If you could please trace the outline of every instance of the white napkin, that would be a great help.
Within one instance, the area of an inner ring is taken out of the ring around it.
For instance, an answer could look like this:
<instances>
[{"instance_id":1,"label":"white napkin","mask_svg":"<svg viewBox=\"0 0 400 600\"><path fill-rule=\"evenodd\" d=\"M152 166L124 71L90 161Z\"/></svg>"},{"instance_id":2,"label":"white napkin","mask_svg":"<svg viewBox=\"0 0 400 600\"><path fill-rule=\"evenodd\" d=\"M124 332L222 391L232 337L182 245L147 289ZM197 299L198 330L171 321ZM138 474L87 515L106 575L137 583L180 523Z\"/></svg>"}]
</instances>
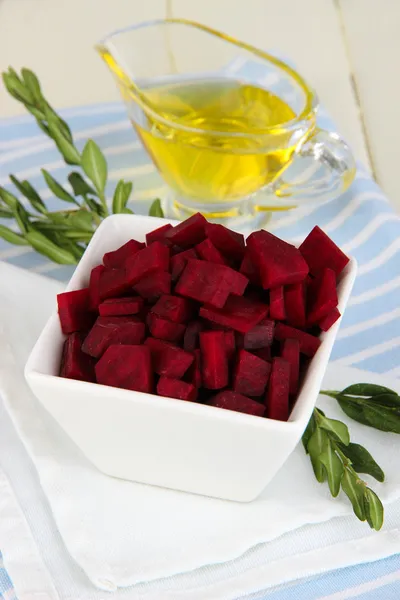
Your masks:
<instances>
[{"instance_id":1,"label":"white napkin","mask_svg":"<svg viewBox=\"0 0 400 600\"><path fill-rule=\"evenodd\" d=\"M145 596L147 600L214 598L229 599L310 574L388 555L400 551L400 501L388 509L386 528L377 535L351 515L351 507L346 497L331 499L326 485L319 485L315 480L307 457L300 445L273 481L255 502L244 504L216 500L113 479L97 471L30 393L22 377L23 364L53 305L60 284L0 263L0 388L6 407L35 466L62 539L70 554L96 587L111 591L121 587L136 586L116 594L135 600ZM384 434L351 422L352 439L367 446L386 474L386 484L372 484L386 504L400 499L399 444L395 434ZM324 386L338 388L356 380L366 379L367 375L353 370L332 368L325 379ZM330 416L346 420L333 400L326 399L319 402ZM86 591L79 599L99 599L105 596ZM7 544L0 539L0 545L7 564ZM400 391L400 381L385 382ZM368 374L368 381L379 381L380 377ZM326 521L336 517L346 517L334 521L334 526Z\"/></svg>"}]
</instances>

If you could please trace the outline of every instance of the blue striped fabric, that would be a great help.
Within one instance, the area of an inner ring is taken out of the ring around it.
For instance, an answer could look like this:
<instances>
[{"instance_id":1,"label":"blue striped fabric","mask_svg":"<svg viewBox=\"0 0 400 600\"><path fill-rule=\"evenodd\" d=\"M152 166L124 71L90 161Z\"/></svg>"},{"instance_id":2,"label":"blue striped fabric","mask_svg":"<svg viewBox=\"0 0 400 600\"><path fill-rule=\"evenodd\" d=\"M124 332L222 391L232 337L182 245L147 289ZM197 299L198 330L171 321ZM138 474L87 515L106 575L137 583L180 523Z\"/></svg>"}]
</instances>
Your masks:
<instances>
[{"instance_id":1,"label":"blue striped fabric","mask_svg":"<svg viewBox=\"0 0 400 600\"><path fill-rule=\"evenodd\" d=\"M315 224L319 224L346 251L356 257L359 263L359 272L351 299L331 358L339 363L393 376L400 376L400 222L387 199L360 165L356 180L348 192L325 206L300 208L296 213L286 213L273 222L274 232L287 239L303 238ZM164 187L160 178L148 161L125 115L124 106L117 104L108 104L63 111L63 115L71 126L78 146L82 147L88 137L94 138L105 152L109 166L109 195L120 177L133 180L135 192L133 203L135 212L146 213L151 200L164 192ZM51 209L60 208L62 203L48 192L40 172L41 167L47 168L60 182L64 182L70 169L61 161L51 142L41 135L36 126L28 117L0 121L0 185L10 188L8 174L13 173L21 179L28 179L39 190ZM351 596L366 600L400 598L400 582L399 557L393 557L373 564L345 569L264 594L270 600L327 598L334 600L350 597L343 590L359 589L361 593ZM0 240L0 259L61 280L68 280L73 268L57 266L25 247L13 247ZM8 600L14 597L4 570L0 569L0 590ZM329 119L322 111L320 125L329 129L333 128ZM374 590L368 591L368 587L375 586Z\"/></svg>"}]
</instances>

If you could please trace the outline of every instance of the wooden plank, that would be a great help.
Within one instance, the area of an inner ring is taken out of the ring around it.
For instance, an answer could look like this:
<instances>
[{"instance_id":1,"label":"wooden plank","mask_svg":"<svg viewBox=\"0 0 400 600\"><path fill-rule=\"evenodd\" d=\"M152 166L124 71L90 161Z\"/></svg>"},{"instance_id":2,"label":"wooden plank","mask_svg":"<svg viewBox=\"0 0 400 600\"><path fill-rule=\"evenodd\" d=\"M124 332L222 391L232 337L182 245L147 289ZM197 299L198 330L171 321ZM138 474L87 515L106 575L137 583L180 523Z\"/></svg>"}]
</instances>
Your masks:
<instances>
[{"instance_id":1,"label":"wooden plank","mask_svg":"<svg viewBox=\"0 0 400 600\"><path fill-rule=\"evenodd\" d=\"M399 110L400 82L398 71L400 56L400 2L391 0L339 0L346 34L349 55L360 100L373 170L377 180L399 211L400 208L399 147L400 133L400 122L397 117Z\"/></svg>"},{"instance_id":2,"label":"wooden plank","mask_svg":"<svg viewBox=\"0 0 400 600\"><path fill-rule=\"evenodd\" d=\"M94 49L94 44L106 34L116 29L141 21L165 16L165 0L147 0L143 2L139 0L42 0L1 0L0 5L0 71L4 70L11 64L16 70L23 66L32 68L39 76L47 97L57 107L62 107L118 100L119 96L115 83ZM9 96L0 84L0 117L4 117L24 113L23 107Z\"/></svg>"},{"instance_id":3,"label":"wooden plank","mask_svg":"<svg viewBox=\"0 0 400 600\"><path fill-rule=\"evenodd\" d=\"M335 120L342 134L352 146L357 157L368 165L368 157L357 106L351 83L349 67L343 42L340 22L333 0L248 0L244 1L220 0L171 0L171 14L176 17L182 17L202 22L266 50L278 51L295 62L299 70L318 91L319 97Z\"/></svg>"}]
</instances>

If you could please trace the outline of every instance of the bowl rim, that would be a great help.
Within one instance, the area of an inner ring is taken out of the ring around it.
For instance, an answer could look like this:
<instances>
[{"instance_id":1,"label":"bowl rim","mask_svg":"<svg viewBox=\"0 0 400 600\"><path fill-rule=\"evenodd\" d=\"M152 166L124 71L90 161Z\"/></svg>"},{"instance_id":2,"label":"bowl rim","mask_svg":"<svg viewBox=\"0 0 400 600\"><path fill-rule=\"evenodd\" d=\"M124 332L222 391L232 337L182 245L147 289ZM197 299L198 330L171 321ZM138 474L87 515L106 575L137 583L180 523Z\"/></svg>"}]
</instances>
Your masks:
<instances>
[{"instance_id":1,"label":"bowl rim","mask_svg":"<svg viewBox=\"0 0 400 600\"><path fill-rule=\"evenodd\" d=\"M103 385L96 383L63 378L57 375L41 372L40 365L41 348L48 345L47 339L51 339L51 332L59 327L58 313L56 306L35 343L25 364L24 375L29 385L39 384L48 388L69 387L72 393L84 392L96 389L99 394L106 396L111 390L121 398L140 404L151 400L156 406L198 415L233 422L239 422L250 427L279 430L287 432L306 426L319 393L317 392L314 399L307 398L307 383L311 374L319 381L318 390L329 362L329 358L341 320L340 318L328 331L321 334L322 342L310 363L295 404L287 421L279 421L265 417L261 418L251 415L206 405L167 397ZM83 287L76 283L84 274L89 275L90 270L88 265L92 257L96 253L99 241L109 227L112 227L119 222L130 222L139 221L150 226L149 231L168 223L175 225L180 221L145 216L117 214L104 219L94 234L83 256L66 286L65 291L71 291ZM342 316L346 307L357 272L357 262L352 256L340 277L338 288L338 306ZM311 367L314 373L309 372ZM308 392L308 396L314 395Z\"/></svg>"}]
</instances>

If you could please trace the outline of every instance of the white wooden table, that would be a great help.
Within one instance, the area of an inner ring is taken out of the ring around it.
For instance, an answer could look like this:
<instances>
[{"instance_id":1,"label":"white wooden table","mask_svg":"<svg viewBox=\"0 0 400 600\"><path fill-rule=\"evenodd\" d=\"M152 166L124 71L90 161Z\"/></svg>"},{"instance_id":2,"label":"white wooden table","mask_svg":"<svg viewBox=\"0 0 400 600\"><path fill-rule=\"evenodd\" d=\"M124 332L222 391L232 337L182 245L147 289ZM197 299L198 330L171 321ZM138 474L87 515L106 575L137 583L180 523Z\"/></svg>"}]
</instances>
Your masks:
<instances>
[{"instance_id":1,"label":"white wooden table","mask_svg":"<svg viewBox=\"0 0 400 600\"><path fill-rule=\"evenodd\" d=\"M0 68L28 66L38 73L49 99L57 107L116 100L118 96L114 83L93 49L94 43L110 30L138 21L169 16L190 18L213 26L264 49L275 49L292 58L300 70L317 90L321 99L336 121L341 132L352 146L356 156L369 166L372 172L395 206L400 210L400 181L397 163L397 143L400 138L400 122L398 118L400 83L398 64L400 57L400 3L396 0L116 0L0 0ZM0 118L21 114L21 107L0 88Z\"/></svg>"}]
</instances>

